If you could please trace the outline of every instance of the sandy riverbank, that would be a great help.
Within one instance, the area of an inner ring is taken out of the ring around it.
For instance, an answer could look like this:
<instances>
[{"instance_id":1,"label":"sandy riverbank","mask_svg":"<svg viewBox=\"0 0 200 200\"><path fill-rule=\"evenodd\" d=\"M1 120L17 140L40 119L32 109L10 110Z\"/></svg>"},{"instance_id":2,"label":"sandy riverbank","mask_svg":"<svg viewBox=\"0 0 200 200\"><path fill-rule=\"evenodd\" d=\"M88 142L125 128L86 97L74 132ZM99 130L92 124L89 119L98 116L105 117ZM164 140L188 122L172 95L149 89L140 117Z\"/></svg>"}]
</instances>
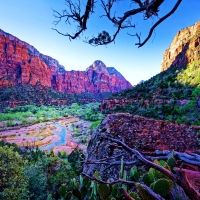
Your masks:
<instances>
[{"instance_id":1,"label":"sandy riverbank","mask_svg":"<svg viewBox=\"0 0 200 200\"><path fill-rule=\"evenodd\" d=\"M0 133L0 140L4 139L7 142L11 143L15 143L20 146L33 146L44 147L53 143L59 142L60 138L56 133L59 133L63 127L67 130L65 132L67 135L66 143L64 145L56 146L53 149L54 153L56 153L56 154L60 151L64 151L68 154L77 146L85 151L86 150L86 146L81 144L77 141L77 137L75 141L73 137L77 135L76 134L71 128L73 126L79 126L80 124L84 124L84 122L80 121L78 117L68 117L66 118L62 118L57 121L60 127L56 127L55 125L55 121L52 121L41 123L36 124L25 127L10 130L2 131ZM84 130L89 127L90 123L86 122L86 126L84 126Z\"/></svg>"}]
</instances>

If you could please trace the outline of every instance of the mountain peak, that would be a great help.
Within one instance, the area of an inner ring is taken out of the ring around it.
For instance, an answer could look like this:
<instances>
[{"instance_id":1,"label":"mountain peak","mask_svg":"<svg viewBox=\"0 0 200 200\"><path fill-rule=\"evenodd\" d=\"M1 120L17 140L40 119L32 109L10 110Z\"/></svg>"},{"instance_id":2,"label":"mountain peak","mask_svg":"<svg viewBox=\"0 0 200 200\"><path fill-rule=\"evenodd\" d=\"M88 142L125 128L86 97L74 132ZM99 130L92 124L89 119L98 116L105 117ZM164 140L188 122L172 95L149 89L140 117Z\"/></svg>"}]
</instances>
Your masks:
<instances>
[{"instance_id":1,"label":"mountain peak","mask_svg":"<svg viewBox=\"0 0 200 200\"><path fill-rule=\"evenodd\" d=\"M107 74L108 73L106 65L100 60L97 60L93 62L86 70L86 71L93 70L99 72L106 73Z\"/></svg>"},{"instance_id":2,"label":"mountain peak","mask_svg":"<svg viewBox=\"0 0 200 200\"><path fill-rule=\"evenodd\" d=\"M64 92L72 94L77 93L91 93L95 94L102 93L111 93L118 92L125 89L132 87L130 83L122 76L117 75L117 71L115 70L111 73L103 62L99 60L94 61L87 69L86 71L66 71L64 67L58 63L58 61L49 56L43 55L39 51L29 44L20 40L16 37L4 32L5 31L0 30L0 87L6 87L11 85L13 86L19 83L25 84L36 85L37 82L44 86L50 87L58 91Z\"/></svg>"}]
</instances>

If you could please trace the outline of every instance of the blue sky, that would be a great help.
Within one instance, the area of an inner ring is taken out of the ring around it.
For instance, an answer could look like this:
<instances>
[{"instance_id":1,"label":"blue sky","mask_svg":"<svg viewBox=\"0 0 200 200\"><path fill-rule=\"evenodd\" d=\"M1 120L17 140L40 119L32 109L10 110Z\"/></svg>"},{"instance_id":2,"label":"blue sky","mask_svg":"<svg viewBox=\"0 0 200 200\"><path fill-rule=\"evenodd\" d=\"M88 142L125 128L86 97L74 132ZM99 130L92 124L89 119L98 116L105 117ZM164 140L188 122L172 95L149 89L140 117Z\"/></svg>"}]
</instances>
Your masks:
<instances>
[{"instance_id":1,"label":"blue sky","mask_svg":"<svg viewBox=\"0 0 200 200\"><path fill-rule=\"evenodd\" d=\"M96 9L96 13L91 18L88 25L88 30L84 33L83 38L77 39L70 42L68 38L60 35L50 28L54 28L53 22L54 20L52 8L61 12L65 7L65 0L1 0L0 13L0 29L5 31L32 45L42 53L50 56L58 60L60 64L64 65L66 70L85 70L94 60L101 60L108 66L114 67L124 75L126 79L134 85L142 80L146 80L160 72L163 53L165 49L167 49L171 43L173 38L178 31L197 22L200 18L200 0L184 0L176 12L159 26L156 29L152 37L145 46L138 49L135 44L138 40L134 37L127 36L127 31L121 32L118 36L115 43L105 46L93 47L81 41L86 37L95 35L102 30L114 31L113 27L105 18L101 19L99 17L103 12L97 4ZM130 30L129 33L133 34L137 31L142 33L142 39L148 34L149 27L157 20L156 18L143 22L143 15L133 18L133 23L137 23L136 30ZM159 18L170 9L175 0L166 0L163 5ZM74 30L73 26L66 26L63 22L56 27L65 33L65 32ZM117 13L123 13L128 5L124 5L121 3L116 7ZM123 1L127 2L131 1Z\"/></svg>"}]
</instances>

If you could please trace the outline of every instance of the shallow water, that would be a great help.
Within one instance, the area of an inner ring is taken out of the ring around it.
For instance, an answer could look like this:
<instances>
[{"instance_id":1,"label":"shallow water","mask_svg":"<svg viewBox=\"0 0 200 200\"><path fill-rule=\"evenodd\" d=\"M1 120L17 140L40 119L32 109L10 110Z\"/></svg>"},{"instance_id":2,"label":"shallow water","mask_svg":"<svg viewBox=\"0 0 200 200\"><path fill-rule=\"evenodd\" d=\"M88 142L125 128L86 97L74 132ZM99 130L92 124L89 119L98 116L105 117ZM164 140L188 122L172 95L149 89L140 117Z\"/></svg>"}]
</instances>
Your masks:
<instances>
[{"instance_id":1,"label":"shallow water","mask_svg":"<svg viewBox=\"0 0 200 200\"><path fill-rule=\"evenodd\" d=\"M65 127L61 126L60 126L58 122L55 122L55 125L54 134L59 136L60 138L60 140L56 142L54 142L45 146L38 148L41 150L47 150L47 151L52 149L57 146L65 145L66 143L67 135ZM60 129L62 130L58 132L58 131L55 130Z\"/></svg>"}]
</instances>

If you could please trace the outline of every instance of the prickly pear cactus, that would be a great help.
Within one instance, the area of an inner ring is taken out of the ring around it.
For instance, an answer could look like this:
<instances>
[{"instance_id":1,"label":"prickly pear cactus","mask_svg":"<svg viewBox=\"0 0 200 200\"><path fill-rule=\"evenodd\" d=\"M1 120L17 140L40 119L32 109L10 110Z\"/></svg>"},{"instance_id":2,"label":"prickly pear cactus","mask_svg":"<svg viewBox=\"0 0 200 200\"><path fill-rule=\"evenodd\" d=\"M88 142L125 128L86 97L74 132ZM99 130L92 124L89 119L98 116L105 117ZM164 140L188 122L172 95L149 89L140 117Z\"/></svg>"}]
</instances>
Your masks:
<instances>
[{"instance_id":1,"label":"prickly pear cactus","mask_svg":"<svg viewBox=\"0 0 200 200\"><path fill-rule=\"evenodd\" d=\"M171 180L167 180L167 179L162 178L156 181L156 182L151 185L151 189L156 193L161 195L162 197L166 196L169 192L172 186L173 182Z\"/></svg>"},{"instance_id":2,"label":"prickly pear cactus","mask_svg":"<svg viewBox=\"0 0 200 200\"><path fill-rule=\"evenodd\" d=\"M136 200L141 200L141 199L138 194L134 192L131 192L128 194Z\"/></svg>"},{"instance_id":3,"label":"prickly pear cactus","mask_svg":"<svg viewBox=\"0 0 200 200\"><path fill-rule=\"evenodd\" d=\"M139 193L142 198L142 200L155 200L155 198L141 185L143 184L138 184L140 183L136 184L137 190L138 188Z\"/></svg>"},{"instance_id":4,"label":"prickly pear cactus","mask_svg":"<svg viewBox=\"0 0 200 200\"><path fill-rule=\"evenodd\" d=\"M167 163L170 167L171 170L173 170L176 164L176 162L174 158L175 157L170 157L167 161Z\"/></svg>"},{"instance_id":5,"label":"prickly pear cactus","mask_svg":"<svg viewBox=\"0 0 200 200\"><path fill-rule=\"evenodd\" d=\"M142 181L148 186L150 186L153 181L151 180L148 173L145 173L143 176Z\"/></svg>"},{"instance_id":6,"label":"prickly pear cactus","mask_svg":"<svg viewBox=\"0 0 200 200\"><path fill-rule=\"evenodd\" d=\"M110 187L105 184L99 184L98 188L98 192L102 200L107 200L110 195L110 191L111 193L110 188Z\"/></svg>"},{"instance_id":7,"label":"prickly pear cactus","mask_svg":"<svg viewBox=\"0 0 200 200\"><path fill-rule=\"evenodd\" d=\"M67 188L66 186L61 186L59 189L59 194L61 197L65 197L66 196Z\"/></svg>"},{"instance_id":8,"label":"prickly pear cactus","mask_svg":"<svg viewBox=\"0 0 200 200\"><path fill-rule=\"evenodd\" d=\"M155 178L155 169L154 168L150 168L148 174L149 177L151 182L154 182Z\"/></svg>"},{"instance_id":9,"label":"prickly pear cactus","mask_svg":"<svg viewBox=\"0 0 200 200\"><path fill-rule=\"evenodd\" d=\"M67 200L71 200L72 194L72 192L68 192L65 197L64 199Z\"/></svg>"},{"instance_id":10,"label":"prickly pear cactus","mask_svg":"<svg viewBox=\"0 0 200 200\"><path fill-rule=\"evenodd\" d=\"M130 173L130 179L134 181L139 181L140 175L138 171L136 166L135 166L131 168Z\"/></svg>"},{"instance_id":11,"label":"prickly pear cactus","mask_svg":"<svg viewBox=\"0 0 200 200\"><path fill-rule=\"evenodd\" d=\"M111 193L112 197L117 198L121 196L121 193L118 186L116 185L112 185L112 192Z\"/></svg>"}]
</instances>

